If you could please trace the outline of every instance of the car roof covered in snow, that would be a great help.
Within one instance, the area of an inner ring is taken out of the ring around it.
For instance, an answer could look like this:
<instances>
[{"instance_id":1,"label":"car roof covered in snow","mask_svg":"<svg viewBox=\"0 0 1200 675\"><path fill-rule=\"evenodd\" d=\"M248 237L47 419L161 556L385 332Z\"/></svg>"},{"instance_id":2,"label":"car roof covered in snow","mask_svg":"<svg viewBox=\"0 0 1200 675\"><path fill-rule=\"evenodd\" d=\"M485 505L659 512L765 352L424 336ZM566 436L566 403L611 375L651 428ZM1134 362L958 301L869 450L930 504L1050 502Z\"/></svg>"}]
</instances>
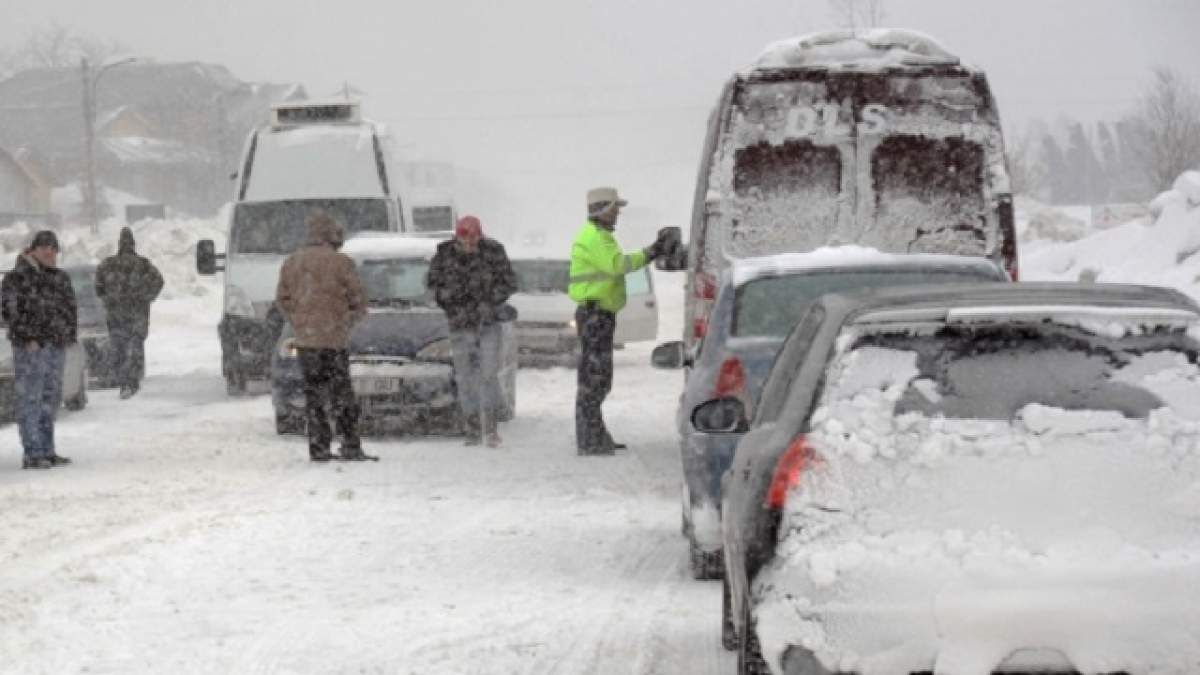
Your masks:
<instances>
[{"instance_id":1,"label":"car roof covered in snow","mask_svg":"<svg viewBox=\"0 0 1200 675\"><path fill-rule=\"evenodd\" d=\"M436 252L437 246L443 240L424 237L410 236L392 233L363 232L355 234L344 242L341 251L356 260L378 260L412 258L431 259Z\"/></svg>"},{"instance_id":2,"label":"car roof covered in snow","mask_svg":"<svg viewBox=\"0 0 1200 675\"><path fill-rule=\"evenodd\" d=\"M1190 298L1177 290L1161 287L1124 284L1099 284L1056 282L1022 283L1010 284L953 284L901 287L823 296L820 301L830 316L840 323L931 320L1027 318L1033 316L1049 317L1063 313L1096 315L1114 319L1131 317L1193 322L1200 320L1200 307Z\"/></svg>"},{"instance_id":3,"label":"car roof covered in snow","mask_svg":"<svg viewBox=\"0 0 1200 675\"><path fill-rule=\"evenodd\" d=\"M977 270L982 273L994 272L999 278L1004 273L995 262L983 257L936 254L901 254L885 253L872 248L850 245L846 246L824 247L803 253L788 253L738 259L733 262L728 273L732 286L739 287L750 281L766 277L824 270L873 267L878 268L913 268Z\"/></svg>"},{"instance_id":4,"label":"car roof covered in snow","mask_svg":"<svg viewBox=\"0 0 1200 675\"><path fill-rule=\"evenodd\" d=\"M962 65L960 59L928 35L914 30L887 28L881 28L864 31L841 30L817 32L775 42L767 46L754 62L753 69L783 69L818 68L872 72L895 69Z\"/></svg>"}]
</instances>

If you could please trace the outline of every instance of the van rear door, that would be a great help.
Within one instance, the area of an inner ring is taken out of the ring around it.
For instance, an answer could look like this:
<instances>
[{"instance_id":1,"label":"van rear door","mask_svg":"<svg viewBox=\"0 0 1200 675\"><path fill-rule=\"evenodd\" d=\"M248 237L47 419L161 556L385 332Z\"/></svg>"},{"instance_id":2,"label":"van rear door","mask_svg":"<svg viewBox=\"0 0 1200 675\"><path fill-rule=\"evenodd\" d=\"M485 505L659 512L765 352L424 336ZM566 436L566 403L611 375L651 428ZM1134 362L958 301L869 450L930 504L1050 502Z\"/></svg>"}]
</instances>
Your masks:
<instances>
[{"instance_id":1,"label":"van rear door","mask_svg":"<svg viewBox=\"0 0 1200 675\"><path fill-rule=\"evenodd\" d=\"M657 302L649 266L626 274L626 287L627 301L625 306L618 314L614 340L614 344L625 344L642 341L652 341L657 339L658 321Z\"/></svg>"}]
</instances>

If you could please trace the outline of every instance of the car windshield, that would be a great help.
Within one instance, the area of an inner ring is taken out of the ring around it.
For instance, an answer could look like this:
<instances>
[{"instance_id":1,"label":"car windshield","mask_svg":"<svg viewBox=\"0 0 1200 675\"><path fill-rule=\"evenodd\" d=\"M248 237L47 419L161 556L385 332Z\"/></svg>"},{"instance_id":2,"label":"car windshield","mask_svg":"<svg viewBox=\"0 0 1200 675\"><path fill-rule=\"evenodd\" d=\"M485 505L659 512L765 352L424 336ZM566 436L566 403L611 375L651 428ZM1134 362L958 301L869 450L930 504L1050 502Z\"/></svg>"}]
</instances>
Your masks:
<instances>
[{"instance_id":1,"label":"car windshield","mask_svg":"<svg viewBox=\"0 0 1200 675\"><path fill-rule=\"evenodd\" d=\"M367 294L369 303L377 305L433 305L432 297L426 286L426 277L429 267L429 260L412 258L407 259L369 260L360 262L358 266L359 274Z\"/></svg>"},{"instance_id":2,"label":"car windshield","mask_svg":"<svg viewBox=\"0 0 1200 675\"><path fill-rule=\"evenodd\" d=\"M1168 406L1194 420L1199 415L1200 381L1196 364L1198 344L1178 333L1162 332L1118 339L1059 324L1015 323L1011 324L942 326L933 334L872 334L859 337L852 349L858 356L840 361L852 372L840 378L831 397L846 401L875 388L897 387L893 415L916 413L924 417L1009 421L1032 405L1069 411L1108 411L1130 419L1146 419L1153 410Z\"/></svg>"},{"instance_id":3,"label":"car windshield","mask_svg":"<svg viewBox=\"0 0 1200 675\"><path fill-rule=\"evenodd\" d=\"M544 294L565 293L568 287L570 263L566 261L552 260L513 260L512 265L517 278L518 292L530 294Z\"/></svg>"},{"instance_id":4,"label":"car windshield","mask_svg":"<svg viewBox=\"0 0 1200 675\"><path fill-rule=\"evenodd\" d=\"M298 249L305 241L307 234L306 218L313 209L323 209L342 225L345 235L366 231L385 232L389 230L389 214L386 200L375 198L363 199L319 199L240 203L234 208L231 249L233 253L287 255Z\"/></svg>"},{"instance_id":5,"label":"car windshield","mask_svg":"<svg viewBox=\"0 0 1200 675\"><path fill-rule=\"evenodd\" d=\"M736 292L731 335L740 337L761 336L782 337L787 335L812 302L824 294L850 291L875 287L888 287L915 284L992 281L999 280L1000 271L990 271L983 267L969 268L957 269L918 268L882 270L826 270L761 278L742 285Z\"/></svg>"}]
</instances>

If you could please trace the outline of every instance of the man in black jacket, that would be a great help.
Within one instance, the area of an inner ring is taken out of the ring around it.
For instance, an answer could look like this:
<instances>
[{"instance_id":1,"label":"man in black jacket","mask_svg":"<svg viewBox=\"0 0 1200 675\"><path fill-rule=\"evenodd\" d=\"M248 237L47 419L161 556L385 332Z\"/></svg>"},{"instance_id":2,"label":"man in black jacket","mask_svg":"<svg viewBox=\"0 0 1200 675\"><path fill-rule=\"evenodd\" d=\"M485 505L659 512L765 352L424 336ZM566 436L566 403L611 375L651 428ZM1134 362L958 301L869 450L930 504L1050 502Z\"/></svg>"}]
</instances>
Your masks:
<instances>
[{"instance_id":1,"label":"man in black jacket","mask_svg":"<svg viewBox=\"0 0 1200 675\"><path fill-rule=\"evenodd\" d=\"M23 468L43 469L71 463L69 459L55 453L54 424L61 397L65 348L77 341L77 304L69 276L57 267L58 241L52 231L39 231L33 239L30 248L19 256L13 270L5 275L0 286L0 312L7 324L14 362L18 427L24 451Z\"/></svg>"},{"instance_id":2,"label":"man in black jacket","mask_svg":"<svg viewBox=\"0 0 1200 675\"><path fill-rule=\"evenodd\" d=\"M505 303L516 290L516 277L502 244L483 235L479 218L464 215L455 226L455 238L440 243L431 264L426 285L433 291L436 302L446 313L451 333L451 344L458 397L463 415L468 446L484 441L491 448L501 444L496 422L503 400L498 377L501 354L501 322L516 317L505 315L513 310Z\"/></svg>"},{"instance_id":3,"label":"man in black jacket","mask_svg":"<svg viewBox=\"0 0 1200 675\"><path fill-rule=\"evenodd\" d=\"M119 232L118 253L105 259L96 270L95 291L105 306L112 359L112 369L120 388L120 398L127 399L138 391L144 370L144 342L148 334L150 305L157 297L163 286L163 277L156 267L146 258L137 254L134 237L130 228L126 227Z\"/></svg>"}]
</instances>

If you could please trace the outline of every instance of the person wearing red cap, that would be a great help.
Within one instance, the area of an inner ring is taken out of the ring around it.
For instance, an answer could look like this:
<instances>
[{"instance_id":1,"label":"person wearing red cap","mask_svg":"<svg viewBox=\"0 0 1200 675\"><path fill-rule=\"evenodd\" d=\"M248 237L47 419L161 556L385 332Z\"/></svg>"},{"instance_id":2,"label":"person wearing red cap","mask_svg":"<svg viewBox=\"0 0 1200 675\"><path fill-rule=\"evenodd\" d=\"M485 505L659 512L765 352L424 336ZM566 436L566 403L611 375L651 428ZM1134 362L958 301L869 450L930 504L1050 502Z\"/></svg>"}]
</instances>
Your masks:
<instances>
[{"instance_id":1,"label":"person wearing red cap","mask_svg":"<svg viewBox=\"0 0 1200 675\"><path fill-rule=\"evenodd\" d=\"M501 357L501 321L511 320L506 302L516 290L516 276L502 244L483 235L481 222L477 217L468 215L456 222L454 238L440 243L430 266L427 283L437 303L446 313L451 333L451 343L458 397L464 421L466 444L476 445L484 441L490 448L500 445L497 423L503 397L499 382L499 369Z\"/></svg>"}]
</instances>

